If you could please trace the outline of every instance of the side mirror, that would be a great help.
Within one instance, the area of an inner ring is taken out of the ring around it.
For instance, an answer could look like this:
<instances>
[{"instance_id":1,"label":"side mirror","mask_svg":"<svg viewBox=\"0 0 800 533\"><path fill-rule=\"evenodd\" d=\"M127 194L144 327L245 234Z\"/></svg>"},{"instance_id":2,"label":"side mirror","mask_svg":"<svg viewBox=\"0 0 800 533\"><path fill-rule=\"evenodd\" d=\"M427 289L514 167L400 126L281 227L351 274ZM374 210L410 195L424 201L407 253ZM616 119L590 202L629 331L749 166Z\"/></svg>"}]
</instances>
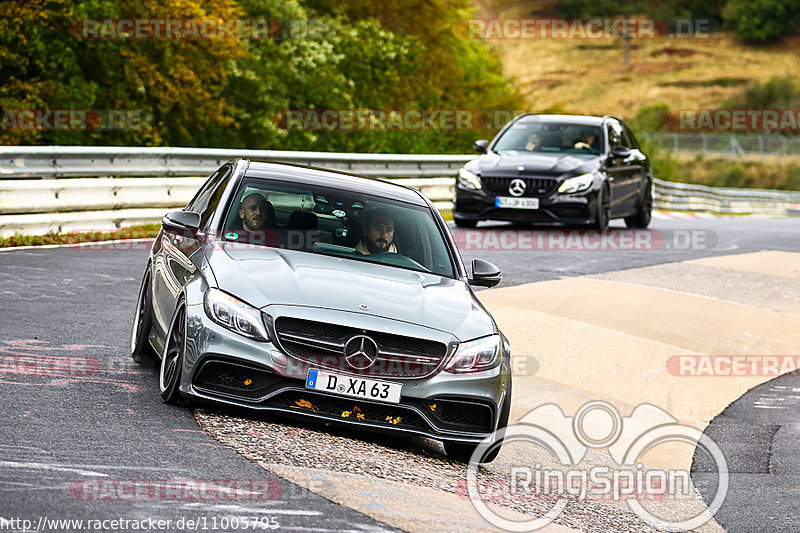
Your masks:
<instances>
[{"instance_id":1,"label":"side mirror","mask_svg":"<svg viewBox=\"0 0 800 533\"><path fill-rule=\"evenodd\" d=\"M487 140L478 140L473 144L473 148L476 152L481 153L486 153L488 148L489 141Z\"/></svg>"},{"instance_id":2,"label":"side mirror","mask_svg":"<svg viewBox=\"0 0 800 533\"><path fill-rule=\"evenodd\" d=\"M165 215L162 220L162 226L165 231L186 236L194 236L199 229L201 220L200 214L192 211L175 211Z\"/></svg>"},{"instance_id":3,"label":"side mirror","mask_svg":"<svg viewBox=\"0 0 800 533\"><path fill-rule=\"evenodd\" d=\"M469 284L471 285L487 287L493 287L500 283L502 279L502 274L499 268L490 262L478 258L472 260L472 269L473 273L472 278L469 279Z\"/></svg>"},{"instance_id":4,"label":"side mirror","mask_svg":"<svg viewBox=\"0 0 800 533\"><path fill-rule=\"evenodd\" d=\"M630 148L622 146L617 146L612 149L611 155L613 158L626 159L631 155L632 151Z\"/></svg>"}]
</instances>

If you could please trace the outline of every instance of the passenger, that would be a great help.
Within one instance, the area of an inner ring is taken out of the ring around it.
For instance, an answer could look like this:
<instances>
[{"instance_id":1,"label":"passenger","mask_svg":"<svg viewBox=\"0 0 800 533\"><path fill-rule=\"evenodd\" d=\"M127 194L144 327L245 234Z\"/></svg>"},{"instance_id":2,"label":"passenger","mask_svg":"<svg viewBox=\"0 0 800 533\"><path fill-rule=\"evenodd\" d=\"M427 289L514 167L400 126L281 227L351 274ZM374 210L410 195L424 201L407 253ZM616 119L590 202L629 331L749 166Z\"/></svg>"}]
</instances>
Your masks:
<instances>
[{"instance_id":1,"label":"passenger","mask_svg":"<svg viewBox=\"0 0 800 533\"><path fill-rule=\"evenodd\" d=\"M259 193L251 193L242 200L239 212L239 216L242 221L243 228L248 231L256 231L275 227L275 213L274 208L271 203L266 200L264 196Z\"/></svg>"},{"instance_id":2,"label":"passenger","mask_svg":"<svg viewBox=\"0 0 800 533\"><path fill-rule=\"evenodd\" d=\"M266 246L275 247L279 245L278 235L275 230L276 224L275 211L273 206L262 194L253 192L243 199L238 213L242 224L242 230L232 232L236 235L227 238L233 240Z\"/></svg>"},{"instance_id":3,"label":"passenger","mask_svg":"<svg viewBox=\"0 0 800 533\"><path fill-rule=\"evenodd\" d=\"M534 151L541 143L541 137L538 132L534 132L529 134L526 141L525 150L528 151Z\"/></svg>"}]
</instances>

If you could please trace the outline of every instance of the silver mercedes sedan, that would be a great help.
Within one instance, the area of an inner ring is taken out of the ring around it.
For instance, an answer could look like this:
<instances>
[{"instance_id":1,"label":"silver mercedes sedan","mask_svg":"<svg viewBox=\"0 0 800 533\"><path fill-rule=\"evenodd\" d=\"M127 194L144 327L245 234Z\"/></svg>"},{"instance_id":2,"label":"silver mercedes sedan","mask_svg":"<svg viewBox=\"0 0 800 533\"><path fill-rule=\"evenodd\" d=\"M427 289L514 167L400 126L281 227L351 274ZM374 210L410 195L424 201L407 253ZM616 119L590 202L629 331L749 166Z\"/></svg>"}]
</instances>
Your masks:
<instances>
[{"instance_id":1,"label":"silver mercedes sedan","mask_svg":"<svg viewBox=\"0 0 800 533\"><path fill-rule=\"evenodd\" d=\"M416 190L385 181L328 170L240 159L226 163L212 174L184 210L167 214L151 249L141 285L132 334L131 353L138 363L159 365L160 392L164 402L208 401L347 425L354 428L430 437L441 440L449 457L468 461L480 441L508 423L511 397L510 347L491 316L476 297L470 285L494 286L502 279L498 267L476 258L467 273L446 223L431 202ZM478 459L491 462L500 449L497 445Z\"/></svg>"}]
</instances>

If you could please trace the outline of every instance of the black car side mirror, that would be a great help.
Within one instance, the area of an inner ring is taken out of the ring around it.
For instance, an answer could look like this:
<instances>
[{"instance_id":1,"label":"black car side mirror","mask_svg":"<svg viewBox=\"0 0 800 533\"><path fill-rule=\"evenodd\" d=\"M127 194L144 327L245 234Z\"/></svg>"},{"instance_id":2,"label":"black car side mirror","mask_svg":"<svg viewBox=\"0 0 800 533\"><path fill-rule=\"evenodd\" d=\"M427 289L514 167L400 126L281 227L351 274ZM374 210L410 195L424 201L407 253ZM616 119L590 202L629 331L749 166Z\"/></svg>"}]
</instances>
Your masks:
<instances>
[{"instance_id":1,"label":"black car side mirror","mask_svg":"<svg viewBox=\"0 0 800 533\"><path fill-rule=\"evenodd\" d=\"M499 268L490 262L477 258L472 260L472 269L473 273L472 278L469 279L469 284L471 285L487 287L493 287L500 283L502 279L502 274Z\"/></svg>"},{"instance_id":2,"label":"black car side mirror","mask_svg":"<svg viewBox=\"0 0 800 533\"><path fill-rule=\"evenodd\" d=\"M162 226L165 231L176 234L180 234L186 236L195 236L200 227L201 219L200 214L192 211L175 211L165 215L162 220Z\"/></svg>"},{"instance_id":3,"label":"black car side mirror","mask_svg":"<svg viewBox=\"0 0 800 533\"><path fill-rule=\"evenodd\" d=\"M622 146L617 146L612 149L611 154L612 158L626 159L631 155L632 151L630 148Z\"/></svg>"},{"instance_id":4,"label":"black car side mirror","mask_svg":"<svg viewBox=\"0 0 800 533\"><path fill-rule=\"evenodd\" d=\"M476 140L474 144L473 143L473 148L476 152L481 153L486 153L488 148L489 141L487 140Z\"/></svg>"}]
</instances>

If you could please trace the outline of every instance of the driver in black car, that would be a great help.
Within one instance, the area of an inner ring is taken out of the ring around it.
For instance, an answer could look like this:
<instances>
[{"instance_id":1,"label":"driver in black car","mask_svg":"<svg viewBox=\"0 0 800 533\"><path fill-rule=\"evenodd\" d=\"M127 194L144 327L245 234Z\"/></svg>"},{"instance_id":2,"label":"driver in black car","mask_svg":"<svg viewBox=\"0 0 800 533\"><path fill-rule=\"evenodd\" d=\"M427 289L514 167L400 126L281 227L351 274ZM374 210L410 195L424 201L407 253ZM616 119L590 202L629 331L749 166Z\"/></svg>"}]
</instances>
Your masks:
<instances>
[{"instance_id":1,"label":"driver in black car","mask_svg":"<svg viewBox=\"0 0 800 533\"><path fill-rule=\"evenodd\" d=\"M355 248L356 252L363 255L386 252L393 253L397 253L397 247L393 242L395 225L394 220L390 215L378 209L364 213L364 222L362 226L362 236Z\"/></svg>"}]
</instances>

